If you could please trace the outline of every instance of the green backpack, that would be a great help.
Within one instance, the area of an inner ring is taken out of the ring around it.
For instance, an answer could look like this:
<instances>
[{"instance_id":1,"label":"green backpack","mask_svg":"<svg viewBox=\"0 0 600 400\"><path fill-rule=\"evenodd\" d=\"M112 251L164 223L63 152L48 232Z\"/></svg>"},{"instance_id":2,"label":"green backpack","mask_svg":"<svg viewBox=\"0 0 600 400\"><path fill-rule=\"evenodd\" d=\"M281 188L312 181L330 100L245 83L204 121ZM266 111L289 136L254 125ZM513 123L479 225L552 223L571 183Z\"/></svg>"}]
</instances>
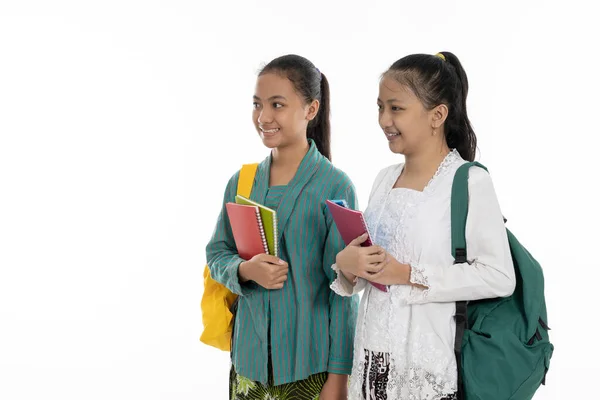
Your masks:
<instances>
[{"instance_id":1,"label":"green backpack","mask_svg":"<svg viewBox=\"0 0 600 400\"><path fill-rule=\"evenodd\" d=\"M544 296L544 278L540 265L507 228L508 238L516 275L516 288L512 296L467 302L456 302L456 327L455 352L458 369L458 398L465 400L520 400L531 399L541 384L545 384L545 379L554 347L549 341L546 307ZM467 252L465 234L468 205L468 173L471 166L487 169L477 162L469 162L458 168L453 181L451 204L452 247L455 263L467 263Z\"/></svg>"}]
</instances>

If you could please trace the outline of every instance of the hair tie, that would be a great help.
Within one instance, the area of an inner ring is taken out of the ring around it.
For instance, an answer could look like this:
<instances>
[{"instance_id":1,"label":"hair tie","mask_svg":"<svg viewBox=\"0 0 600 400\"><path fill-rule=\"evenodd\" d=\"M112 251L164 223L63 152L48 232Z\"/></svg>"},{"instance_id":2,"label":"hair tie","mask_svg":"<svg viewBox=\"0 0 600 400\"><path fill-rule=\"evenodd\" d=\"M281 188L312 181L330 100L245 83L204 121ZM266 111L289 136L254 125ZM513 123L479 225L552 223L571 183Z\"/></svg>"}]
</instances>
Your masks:
<instances>
[{"instance_id":1,"label":"hair tie","mask_svg":"<svg viewBox=\"0 0 600 400\"><path fill-rule=\"evenodd\" d=\"M441 53L437 53L436 55L435 53L435 56L443 60L444 61L446 61L446 57Z\"/></svg>"}]
</instances>

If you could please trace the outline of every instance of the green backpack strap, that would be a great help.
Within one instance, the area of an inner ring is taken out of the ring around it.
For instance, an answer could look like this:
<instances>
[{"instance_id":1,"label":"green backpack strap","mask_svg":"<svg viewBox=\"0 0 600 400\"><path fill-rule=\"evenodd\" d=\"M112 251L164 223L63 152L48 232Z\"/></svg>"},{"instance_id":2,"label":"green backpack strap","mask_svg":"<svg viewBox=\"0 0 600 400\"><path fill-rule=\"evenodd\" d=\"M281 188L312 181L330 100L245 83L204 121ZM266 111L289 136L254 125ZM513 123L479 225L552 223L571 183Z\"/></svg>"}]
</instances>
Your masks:
<instances>
[{"instance_id":1,"label":"green backpack strap","mask_svg":"<svg viewBox=\"0 0 600 400\"><path fill-rule=\"evenodd\" d=\"M470 168L475 166L488 171L486 167L477 162L468 162L459 167L455 174L452 187L451 210L452 253L456 263L463 263L467 261L467 256L466 239L465 235L469 201L468 180Z\"/></svg>"},{"instance_id":2,"label":"green backpack strap","mask_svg":"<svg viewBox=\"0 0 600 400\"><path fill-rule=\"evenodd\" d=\"M452 187L451 202L451 234L452 246L451 251L456 263L463 263L467 262L467 255L466 238L465 234L469 200L468 180L470 168L475 166L483 169L487 171L487 168L478 162L468 162L459 167L455 174ZM465 400L463 377L462 374L462 343L465 330L468 329L467 308L467 301L460 301L456 303L456 312L455 316L456 328L456 332L454 348L458 372L458 400Z\"/></svg>"}]
</instances>

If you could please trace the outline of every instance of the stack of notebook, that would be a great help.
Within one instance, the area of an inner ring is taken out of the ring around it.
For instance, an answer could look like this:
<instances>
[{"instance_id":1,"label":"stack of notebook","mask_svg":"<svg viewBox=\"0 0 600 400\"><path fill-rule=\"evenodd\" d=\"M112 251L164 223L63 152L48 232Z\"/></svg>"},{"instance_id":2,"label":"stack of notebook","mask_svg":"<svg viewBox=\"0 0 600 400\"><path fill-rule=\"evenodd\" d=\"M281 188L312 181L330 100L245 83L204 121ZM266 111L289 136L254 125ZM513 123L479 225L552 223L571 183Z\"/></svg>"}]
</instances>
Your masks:
<instances>
[{"instance_id":1,"label":"stack of notebook","mask_svg":"<svg viewBox=\"0 0 600 400\"><path fill-rule=\"evenodd\" d=\"M277 224L277 212L271 209L237 194L235 199L235 203L227 203L226 207L238 253L242 259L248 260L258 254L267 254L278 256L278 246L277 239L278 235Z\"/></svg>"}]
</instances>

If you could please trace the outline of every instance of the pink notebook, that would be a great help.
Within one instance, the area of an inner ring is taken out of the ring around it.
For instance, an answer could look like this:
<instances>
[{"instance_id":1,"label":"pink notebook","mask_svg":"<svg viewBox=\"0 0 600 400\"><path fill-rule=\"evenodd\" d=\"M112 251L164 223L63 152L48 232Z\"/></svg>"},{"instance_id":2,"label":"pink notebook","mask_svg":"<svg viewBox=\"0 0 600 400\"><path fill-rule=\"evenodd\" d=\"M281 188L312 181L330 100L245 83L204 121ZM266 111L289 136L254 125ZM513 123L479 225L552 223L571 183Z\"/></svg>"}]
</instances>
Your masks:
<instances>
[{"instance_id":1,"label":"pink notebook","mask_svg":"<svg viewBox=\"0 0 600 400\"><path fill-rule=\"evenodd\" d=\"M261 218L258 207L233 203L227 203L226 208L235 242L239 256L245 260L249 260L256 255L264 253L268 255L268 250L267 243Z\"/></svg>"},{"instance_id":2,"label":"pink notebook","mask_svg":"<svg viewBox=\"0 0 600 400\"><path fill-rule=\"evenodd\" d=\"M360 246L365 247L373 245L369 231L362 212L357 210L350 209L338 204L337 201L326 200L327 207L331 213L339 232L346 245L366 232L369 236L365 242ZM386 292L388 291L388 287L384 285L372 282L369 282L374 286L379 289Z\"/></svg>"}]
</instances>

